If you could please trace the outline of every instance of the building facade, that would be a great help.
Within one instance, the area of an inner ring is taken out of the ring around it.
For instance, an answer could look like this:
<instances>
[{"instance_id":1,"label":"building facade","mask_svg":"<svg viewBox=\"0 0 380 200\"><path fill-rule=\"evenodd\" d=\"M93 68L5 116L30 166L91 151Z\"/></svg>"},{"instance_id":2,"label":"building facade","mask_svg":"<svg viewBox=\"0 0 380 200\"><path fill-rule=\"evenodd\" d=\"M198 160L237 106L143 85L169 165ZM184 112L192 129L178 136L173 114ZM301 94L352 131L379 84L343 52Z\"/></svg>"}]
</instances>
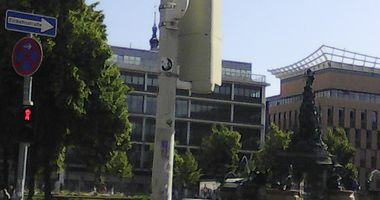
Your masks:
<instances>
[{"instance_id":1,"label":"building facade","mask_svg":"<svg viewBox=\"0 0 380 200\"><path fill-rule=\"evenodd\" d=\"M267 98L268 112L268 121L276 123L282 130L295 130L298 126L298 120L299 110L302 100L303 87L305 86L305 78L304 74L308 68L315 72L315 78L313 87L316 105L320 112L321 118L322 133L326 132L328 128L334 128L339 127L344 128L350 142L356 149L354 163L358 167L359 175L359 181L362 187L365 188L368 175L372 170L380 168L380 124L379 120L380 106L380 58L357 53L323 45L312 54L300 61L292 65L280 68L268 70L274 75L281 80L281 89L280 95Z\"/></svg>"},{"instance_id":2,"label":"building facade","mask_svg":"<svg viewBox=\"0 0 380 200\"><path fill-rule=\"evenodd\" d=\"M182 152L189 148L196 155L199 150L202 140L202 138L211 134L211 126L214 124L223 124L237 131L241 134L242 149L240 152L241 156L245 155L248 157L260 147L264 140L265 108L265 88L268 84L264 81L266 76L251 74L251 64L247 63L231 61L223 61L223 83L219 88L218 85L212 94L197 94L187 90L181 89L177 89L176 102L175 138L177 151ZM152 166L155 125L156 101L158 89L158 52L152 51L118 47L112 47L113 53L111 60L119 66L122 78L125 82L132 90L127 97L127 102L130 115L129 119L133 126L132 131L132 149L129 157L133 164L135 174L149 174Z\"/></svg>"}]
</instances>

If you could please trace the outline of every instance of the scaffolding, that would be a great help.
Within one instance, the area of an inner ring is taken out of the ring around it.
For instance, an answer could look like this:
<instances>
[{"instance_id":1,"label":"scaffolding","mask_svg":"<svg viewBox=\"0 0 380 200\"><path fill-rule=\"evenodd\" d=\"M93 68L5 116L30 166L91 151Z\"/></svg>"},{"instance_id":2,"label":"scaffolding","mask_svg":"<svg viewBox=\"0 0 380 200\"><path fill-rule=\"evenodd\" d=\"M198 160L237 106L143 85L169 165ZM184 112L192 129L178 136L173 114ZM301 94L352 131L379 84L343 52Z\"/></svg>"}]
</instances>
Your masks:
<instances>
[{"instance_id":1,"label":"scaffolding","mask_svg":"<svg viewBox=\"0 0 380 200\"><path fill-rule=\"evenodd\" d=\"M268 70L273 75L280 79L284 79L300 75L305 73L306 69L310 69L314 71L317 71L328 68L333 68L349 70L369 73L373 73L380 74L380 58L363 54L357 53L343 49L336 48L330 46L322 45L321 47L305 58L293 64L284 67Z\"/></svg>"}]
</instances>

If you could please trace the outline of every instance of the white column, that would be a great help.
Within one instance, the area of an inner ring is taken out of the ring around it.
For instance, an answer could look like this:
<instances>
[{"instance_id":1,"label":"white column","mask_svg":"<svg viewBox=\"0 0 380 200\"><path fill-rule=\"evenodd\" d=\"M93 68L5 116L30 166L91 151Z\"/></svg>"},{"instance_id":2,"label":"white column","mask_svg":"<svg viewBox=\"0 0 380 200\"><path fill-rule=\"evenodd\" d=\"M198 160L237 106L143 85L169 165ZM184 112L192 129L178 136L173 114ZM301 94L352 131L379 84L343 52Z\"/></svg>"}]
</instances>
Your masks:
<instances>
[{"instance_id":1,"label":"white column","mask_svg":"<svg viewBox=\"0 0 380 200\"><path fill-rule=\"evenodd\" d=\"M172 200L172 194L173 163L174 151L174 138L175 110L176 88L178 76L177 56L178 42L178 20L170 19L169 15L174 9L172 0L161 0L160 11L160 20L159 29L160 33L159 58L161 62L159 66L160 73L158 78L159 90L157 98L156 127L155 135L154 152L152 175L152 191L151 200Z\"/></svg>"}]
</instances>

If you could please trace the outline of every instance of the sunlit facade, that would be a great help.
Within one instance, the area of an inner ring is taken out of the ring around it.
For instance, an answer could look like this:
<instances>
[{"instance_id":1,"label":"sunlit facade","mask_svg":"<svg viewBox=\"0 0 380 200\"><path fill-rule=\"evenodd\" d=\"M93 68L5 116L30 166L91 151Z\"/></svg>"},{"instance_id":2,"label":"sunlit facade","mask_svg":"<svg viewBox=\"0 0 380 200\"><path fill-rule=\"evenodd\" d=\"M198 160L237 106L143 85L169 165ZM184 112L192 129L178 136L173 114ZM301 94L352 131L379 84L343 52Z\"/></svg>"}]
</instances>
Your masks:
<instances>
[{"instance_id":1,"label":"sunlit facade","mask_svg":"<svg viewBox=\"0 0 380 200\"><path fill-rule=\"evenodd\" d=\"M313 88L315 97L316 105L320 112L323 132L324 134L328 127L334 128L339 127L344 128L351 143L356 149L356 153L354 161L359 170L359 181L364 189L367 176L372 170L380 168L380 124L379 120L380 106L380 58L352 52L328 46L321 46L319 49L304 59L292 65L280 68L269 70L271 73L281 80L281 91L280 95L267 98L269 107L268 118L270 122L274 122L281 128L285 130L294 130L299 126L298 122L299 108L301 104L303 88L306 80L304 74L307 68L315 72L315 77Z\"/></svg>"}]
</instances>

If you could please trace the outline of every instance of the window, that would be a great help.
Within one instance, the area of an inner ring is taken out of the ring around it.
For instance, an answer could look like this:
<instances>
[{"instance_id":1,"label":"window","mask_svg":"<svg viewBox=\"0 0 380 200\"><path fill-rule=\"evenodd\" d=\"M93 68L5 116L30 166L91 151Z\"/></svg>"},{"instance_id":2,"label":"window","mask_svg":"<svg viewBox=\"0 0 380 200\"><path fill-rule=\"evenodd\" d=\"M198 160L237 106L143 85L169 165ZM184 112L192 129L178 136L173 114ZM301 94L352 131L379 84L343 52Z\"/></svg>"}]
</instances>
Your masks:
<instances>
[{"instance_id":1,"label":"window","mask_svg":"<svg viewBox=\"0 0 380 200\"><path fill-rule=\"evenodd\" d=\"M149 118L147 118L145 122L145 128L144 137L144 141L149 142L154 142L155 130L155 119Z\"/></svg>"},{"instance_id":2,"label":"window","mask_svg":"<svg viewBox=\"0 0 380 200\"><path fill-rule=\"evenodd\" d=\"M355 146L356 148L360 148L361 144L361 133L360 129L355 129Z\"/></svg>"},{"instance_id":3,"label":"window","mask_svg":"<svg viewBox=\"0 0 380 200\"><path fill-rule=\"evenodd\" d=\"M186 145L187 143L187 122L183 122L176 120L175 123L175 138L176 144L182 145Z\"/></svg>"},{"instance_id":4,"label":"window","mask_svg":"<svg viewBox=\"0 0 380 200\"><path fill-rule=\"evenodd\" d=\"M276 123L276 116L277 118L276 113L274 113L273 116L273 123L277 124ZM236 112L236 111L235 110L235 112ZM235 119L234 120L235 122Z\"/></svg>"},{"instance_id":5,"label":"window","mask_svg":"<svg viewBox=\"0 0 380 200\"><path fill-rule=\"evenodd\" d=\"M153 158L154 146L152 145L143 145L143 154L142 158L143 164L142 168L149 169L153 168L152 167L153 162Z\"/></svg>"},{"instance_id":6,"label":"window","mask_svg":"<svg viewBox=\"0 0 380 200\"><path fill-rule=\"evenodd\" d=\"M222 85L220 86L216 86L214 92L216 94L220 94L229 95L230 97L231 93L231 84L227 83L222 83Z\"/></svg>"},{"instance_id":7,"label":"window","mask_svg":"<svg viewBox=\"0 0 380 200\"><path fill-rule=\"evenodd\" d=\"M377 128L377 120L378 122L377 116L377 112L376 111L372 111L371 114L371 120L372 130L376 130Z\"/></svg>"},{"instance_id":8,"label":"window","mask_svg":"<svg viewBox=\"0 0 380 200\"><path fill-rule=\"evenodd\" d=\"M282 113L280 112L279 111L278 118L278 126L281 130L282 128L282 119L281 121L282 117Z\"/></svg>"},{"instance_id":9,"label":"window","mask_svg":"<svg viewBox=\"0 0 380 200\"><path fill-rule=\"evenodd\" d=\"M329 107L327 110L327 126L333 126L333 107Z\"/></svg>"},{"instance_id":10,"label":"window","mask_svg":"<svg viewBox=\"0 0 380 200\"><path fill-rule=\"evenodd\" d=\"M156 75L148 74L147 79L147 90L151 92L157 92L158 90L158 79Z\"/></svg>"},{"instance_id":11,"label":"window","mask_svg":"<svg viewBox=\"0 0 380 200\"><path fill-rule=\"evenodd\" d=\"M289 116L288 123L289 121L288 126L289 127L287 128L292 129L293 125L292 127L292 119L293 115L292 117L292 111L289 111Z\"/></svg>"},{"instance_id":12,"label":"window","mask_svg":"<svg viewBox=\"0 0 380 200\"><path fill-rule=\"evenodd\" d=\"M350 128L355 128L356 116L356 110L354 109L350 111Z\"/></svg>"},{"instance_id":13,"label":"window","mask_svg":"<svg viewBox=\"0 0 380 200\"><path fill-rule=\"evenodd\" d=\"M377 149L380 149L380 131L378 131L377 134Z\"/></svg>"},{"instance_id":14,"label":"window","mask_svg":"<svg viewBox=\"0 0 380 200\"><path fill-rule=\"evenodd\" d=\"M211 130L211 124L195 123L192 122L190 128L190 145L196 146L200 146L204 137L211 135L212 131Z\"/></svg>"},{"instance_id":15,"label":"window","mask_svg":"<svg viewBox=\"0 0 380 200\"><path fill-rule=\"evenodd\" d=\"M366 165L365 161L366 155L366 151L363 149L361 149L360 152L360 167L365 167L365 163Z\"/></svg>"},{"instance_id":16,"label":"window","mask_svg":"<svg viewBox=\"0 0 380 200\"><path fill-rule=\"evenodd\" d=\"M131 85L133 88L143 90L144 88L144 74L138 73L126 72L122 72L125 78L125 82L127 85Z\"/></svg>"},{"instance_id":17,"label":"window","mask_svg":"<svg viewBox=\"0 0 380 200\"><path fill-rule=\"evenodd\" d=\"M261 108L259 107L254 107L242 105L235 105L234 108L234 112L233 121L239 123L253 124L257 125L261 125Z\"/></svg>"},{"instance_id":18,"label":"window","mask_svg":"<svg viewBox=\"0 0 380 200\"><path fill-rule=\"evenodd\" d=\"M132 141L136 141L138 142L142 141L142 118L130 117L129 120L132 126L132 130L131 139Z\"/></svg>"},{"instance_id":19,"label":"window","mask_svg":"<svg viewBox=\"0 0 380 200\"><path fill-rule=\"evenodd\" d=\"M195 100L191 102L191 116L192 118L208 120L221 121L230 121L231 110L231 106L229 104L223 103L208 102L202 101L197 101Z\"/></svg>"},{"instance_id":20,"label":"window","mask_svg":"<svg viewBox=\"0 0 380 200\"><path fill-rule=\"evenodd\" d=\"M119 63L123 63L124 60L122 55L117 55L117 62Z\"/></svg>"},{"instance_id":21,"label":"window","mask_svg":"<svg viewBox=\"0 0 380 200\"><path fill-rule=\"evenodd\" d=\"M366 110L364 110L360 112L361 124L361 128L366 129L367 127L367 114Z\"/></svg>"},{"instance_id":22,"label":"window","mask_svg":"<svg viewBox=\"0 0 380 200\"><path fill-rule=\"evenodd\" d=\"M135 168L140 168L141 151L142 145L140 144L132 144L132 148L128 151L128 159L131 163L134 169Z\"/></svg>"},{"instance_id":23,"label":"window","mask_svg":"<svg viewBox=\"0 0 380 200\"><path fill-rule=\"evenodd\" d=\"M234 87L234 99L238 101L244 101L249 102L260 103L261 101L261 88L257 87L250 86L246 85L240 85L236 84Z\"/></svg>"},{"instance_id":24,"label":"window","mask_svg":"<svg viewBox=\"0 0 380 200\"><path fill-rule=\"evenodd\" d=\"M152 114L152 115L156 114L156 106L157 102L156 99L158 99L154 96L147 96L146 99L146 113L148 114Z\"/></svg>"},{"instance_id":25,"label":"window","mask_svg":"<svg viewBox=\"0 0 380 200\"><path fill-rule=\"evenodd\" d=\"M124 63L132 65L140 65L141 63L141 59L140 57L130 56L125 55L123 60L124 62Z\"/></svg>"},{"instance_id":26,"label":"window","mask_svg":"<svg viewBox=\"0 0 380 200\"><path fill-rule=\"evenodd\" d=\"M175 110L176 114L176 117L188 117L188 100L177 99L176 102L176 106Z\"/></svg>"},{"instance_id":27,"label":"window","mask_svg":"<svg viewBox=\"0 0 380 200\"><path fill-rule=\"evenodd\" d=\"M137 95L129 94L127 97L127 99L128 111L132 113L143 113L143 96L141 95Z\"/></svg>"},{"instance_id":28,"label":"window","mask_svg":"<svg viewBox=\"0 0 380 200\"><path fill-rule=\"evenodd\" d=\"M296 110L294 111L295 115L294 113L295 121L294 125L295 124L294 128L298 128L299 118L298 119L299 115L298 117L298 111Z\"/></svg>"},{"instance_id":29,"label":"window","mask_svg":"<svg viewBox=\"0 0 380 200\"><path fill-rule=\"evenodd\" d=\"M373 154L371 157L371 167L372 169L376 169L376 164L377 160L375 156ZM375 152L372 153L375 154Z\"/></svg>"},{"instance_id":30,"label":"window","mask_svg":"<svg viewBox=\"0 0 380 200\"><path fill-rule=\"evenodd\" d=\"M339 108L338 111L338 126L344 128L345 115L345 111L344 108Z\"/></svg>"},{"instance_id":31,"label":"window","mask_svg":"<svg viewBox=\"0 0 380 200\"><path fill-rule=\"evenodd\" d=\"M286 114L288 113L284 112L283 115L283 123L284 129L287 129L287 121Z\"/></svg>"},{"instance_id":32,"label":"window","mask_svg":"<svg viewBox=\"0 0 380 200\"><path fill-rule=\"evenodd\" d=\"M366 133L366 147L367 149L371 149L372 137L372 132L369 130L367 130Z\"/></svg>"}]
</instances>

